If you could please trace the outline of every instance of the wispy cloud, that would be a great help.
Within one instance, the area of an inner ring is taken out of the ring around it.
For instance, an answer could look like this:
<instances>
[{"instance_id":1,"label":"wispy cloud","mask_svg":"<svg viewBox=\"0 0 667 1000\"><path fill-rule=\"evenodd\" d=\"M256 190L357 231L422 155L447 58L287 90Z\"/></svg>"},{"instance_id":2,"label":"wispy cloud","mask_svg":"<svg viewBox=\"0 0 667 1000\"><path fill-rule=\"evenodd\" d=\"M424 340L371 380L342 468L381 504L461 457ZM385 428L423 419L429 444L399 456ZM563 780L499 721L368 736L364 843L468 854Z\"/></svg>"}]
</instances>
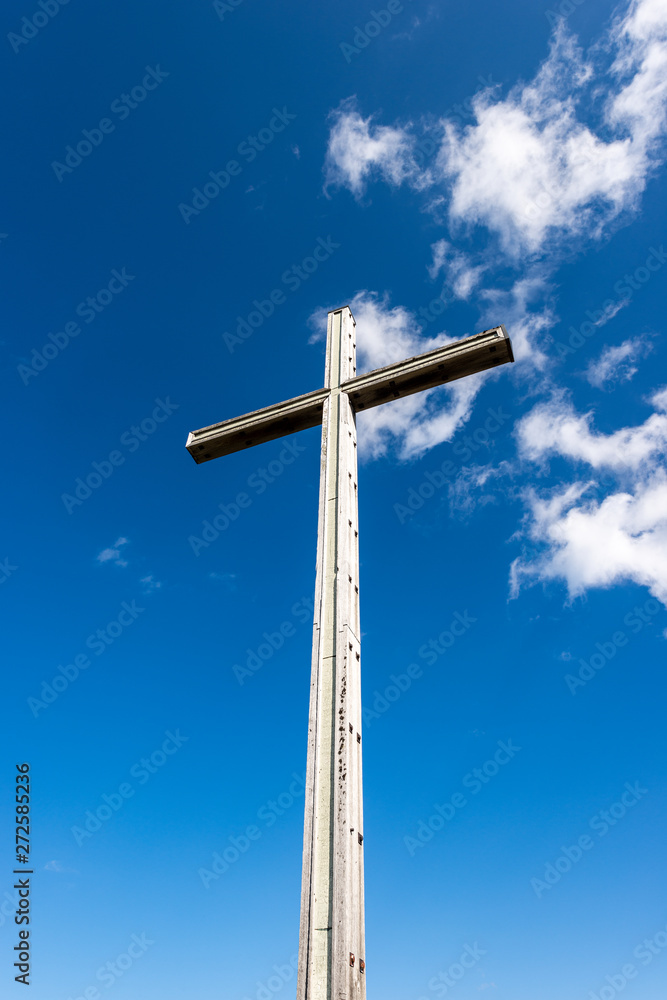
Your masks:
<instances>
[{"instance_id":1,"label":"wispy cloud","mask_svg":"<svg viewBox=\"0 0 667 1000\"><path fill-rule=\"evenodd\" d=\"M485 270L485 264L473 264L468 254L461 250L454 247L446 239L441 239L432 245L433 261L428 270L429 275L433 280L442 272L448 289L454 298L467 300L479 284Z\"/></svg>"},{"instance_id":2,"label":"wispy cloud","mask_svg":"<svg viewBox=\"0 0 667 1000\"><path fill-rule=\"evenodd\" d=\"M536 405L517 425L519 454L535 463L556 455L589 464L594 469L638 470L664 454L667 443L667 387L653 394L651 401L656 411L642 425L622 428L608 435L598 433L591 429L593 413L578 414L564 395L555 396L552 400Z\"/></svg>"},{"instance_id":3,"label":"wispy cloud","mask_svg":"<svg viewBox=\"0 0 667 1000\"><path fill-rule=\"evenodd\" d=\"M342 102L331 115L332 122L324 167L325 177L325 188L347 187L357 199L363 194L370 179L378 177L393 185L399 185L407 180L420 187L427 183L427 177L419 168L413 155L414 137L402 126L384 126L373 123L373 117L363 118L358 109L355 96Z\"/></svg>"},{"instance_id":4,"label":"wispy cloud","mask_svg":"<svg viewBox=\"0 0 667 1000\"><path fill-rule=\"evenodd\" d=\"M106 563L110 562L121 567L126 567L129 563L122 557L120 549L130 542L127 538L121 537L116 540L112 547L104 549L98 554L96 558L99 563Z\"/></svg>"},{"instance_id":5,"label":"wispy cloud","mask_svg":"<svg viewBox=\"0 0 667 1000\"><path fill-rule=\"evenodd\" d=\"M638 362L652 350L652 345L643 337L637 337L625 341L617 346L606 346L598 358L591 361L587 367L585 374L589 383L596 388L604 389L617 383L631 380L638 370Z\"/></svg>"},{"instance_id":6,"label":"wispy cloud","mask_svg":"<svg viewBox=\"0 0 667 1000\"><path fill-rule=\"evenodd\" d=\"M58 860L54 859L46 863L43 867L44 870L59 873L71 873L78 874L77 870L65 866Z\"/></svg>"}]
</instances>

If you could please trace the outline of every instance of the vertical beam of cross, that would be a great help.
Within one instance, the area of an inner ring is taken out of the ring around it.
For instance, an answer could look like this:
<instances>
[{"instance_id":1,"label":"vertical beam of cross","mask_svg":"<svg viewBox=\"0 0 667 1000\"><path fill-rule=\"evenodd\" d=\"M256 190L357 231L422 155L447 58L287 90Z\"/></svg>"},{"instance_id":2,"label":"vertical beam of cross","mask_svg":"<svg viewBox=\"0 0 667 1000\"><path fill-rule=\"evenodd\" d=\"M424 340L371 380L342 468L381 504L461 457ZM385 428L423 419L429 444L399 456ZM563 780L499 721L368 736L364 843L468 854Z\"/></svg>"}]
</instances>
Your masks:
<instances>
[{"instance_id":1,"label":"vertical beam of cross","mask_svg":"<svg viewBox=\"0 0 667 1000\"><path fill-rule=\"evenodd\" d=\"M365 972L360 657L356 412L513 361L511 341L502 326L360 376L356 375L355 323L348 306L328 313L325 386L295 398L190 433L186 446L197 464L321 424L322 430L317 566L308 742L297 1000L365 1000Z\"/></svg>"},{"instance_id":2,"label":"vertical beam of cross","mask_svg":"<svg viewBox=\"0 0 667 1000\"><path fill-rule=\"evenodd\" d=\"M328 315L325 388L330 391L323 408L317 567L309 723L297 1000L329 1000L334 997L365 999L362 792L357 461L356 420L348 394L339 387L356 374L355 323L348 307Z\"/></svg>"}]
</instances>

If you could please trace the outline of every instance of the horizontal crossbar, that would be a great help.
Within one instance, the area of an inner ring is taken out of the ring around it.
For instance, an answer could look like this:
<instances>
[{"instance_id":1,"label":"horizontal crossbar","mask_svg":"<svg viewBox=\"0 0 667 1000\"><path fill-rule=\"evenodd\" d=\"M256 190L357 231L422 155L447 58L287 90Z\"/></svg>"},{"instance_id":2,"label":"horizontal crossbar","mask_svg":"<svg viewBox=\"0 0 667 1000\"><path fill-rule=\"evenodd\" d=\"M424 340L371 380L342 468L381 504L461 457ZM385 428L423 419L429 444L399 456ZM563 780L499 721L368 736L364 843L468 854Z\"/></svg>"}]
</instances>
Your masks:
<instances>
[{"instance_id":1,"label":"horizontal crossbar","mask_svg":"<svg viewBox=\"0 0 667 1000\"><path fill-rule=\"evenodd\" d=\"M347 393L356 411L365 409L464 377L514 360L510 340L504 327L500 326L469 338L441 347L422 355L353 378L343 383L340 390ZM322 422L323 405L331 390L323 388L277 404L191 432L188 437L186 448L198 464L316 426Z\"/></svg>"},{"instance_id":2,"label":"horizontal crossbar","mask_svg":"<svg viewBox=\"0 0 667 1000\"><path fill-rule=\"evenodd\" d=\"M190 433L187 440L186 448L198 464L306 429L319 425L322 421L323 404L329 393L329 389L320 389L309 393Z\"/></svg>"},{"instance_id":3,"label":"horizontal crossbar","mask_svg":"<svg viewBox=\"0 0 667 1000\"><path fill-rule=\"evenodd\" d=\"M514 360L511 343L504 326L500 326L457 342L449 344L419 356L357 376L343 383L341 389L348 394L356 411L370 408L395 398L399 398L449 382Z\"/></svg>"}]
</instances>

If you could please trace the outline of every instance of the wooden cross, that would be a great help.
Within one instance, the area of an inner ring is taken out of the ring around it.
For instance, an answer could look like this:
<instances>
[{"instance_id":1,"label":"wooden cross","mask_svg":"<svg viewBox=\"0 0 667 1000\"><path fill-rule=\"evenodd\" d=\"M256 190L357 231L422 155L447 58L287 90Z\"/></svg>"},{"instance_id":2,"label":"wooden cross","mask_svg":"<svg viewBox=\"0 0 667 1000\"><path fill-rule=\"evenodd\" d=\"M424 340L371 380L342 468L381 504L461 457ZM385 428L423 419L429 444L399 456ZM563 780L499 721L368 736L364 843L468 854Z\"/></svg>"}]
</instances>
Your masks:
<instances>
[{"instance_id":1,"label":"wooden cross","mask_svg":"<svg viewBox=\"0 0 667 1000\"><path fill-rule=\"evenodd\" d=\"M190 433L186 446L197 464L322 424L317 563L309 720L297 1000L365 1000L365 976L360 651L356 412L514 360L510 340L503 325L367 374L356 375L355 321L348 306L329 312L324 388Z\"/></svg>"}]
</instances>

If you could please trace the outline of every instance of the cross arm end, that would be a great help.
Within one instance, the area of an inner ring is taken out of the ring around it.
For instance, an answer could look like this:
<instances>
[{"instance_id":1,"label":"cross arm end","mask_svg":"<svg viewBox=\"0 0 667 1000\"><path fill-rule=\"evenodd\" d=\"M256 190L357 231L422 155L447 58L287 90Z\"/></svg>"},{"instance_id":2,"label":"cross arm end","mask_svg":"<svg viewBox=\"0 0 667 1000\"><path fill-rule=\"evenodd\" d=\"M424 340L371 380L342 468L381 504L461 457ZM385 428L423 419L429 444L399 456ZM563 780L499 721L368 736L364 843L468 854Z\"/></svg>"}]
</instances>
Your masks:
<instances>
[{"instance_id":1,"label":"cross arm end","mask_svg":"<svg viewBox=\"0 0 667 1000\"><path fill-rule=\"evenodd\" d=\"M329 393L328 389L320 389L286 401L188 433L186 448L197 464L285 436L321 424L323 404Z\"/></svg>"}]
</instances>

